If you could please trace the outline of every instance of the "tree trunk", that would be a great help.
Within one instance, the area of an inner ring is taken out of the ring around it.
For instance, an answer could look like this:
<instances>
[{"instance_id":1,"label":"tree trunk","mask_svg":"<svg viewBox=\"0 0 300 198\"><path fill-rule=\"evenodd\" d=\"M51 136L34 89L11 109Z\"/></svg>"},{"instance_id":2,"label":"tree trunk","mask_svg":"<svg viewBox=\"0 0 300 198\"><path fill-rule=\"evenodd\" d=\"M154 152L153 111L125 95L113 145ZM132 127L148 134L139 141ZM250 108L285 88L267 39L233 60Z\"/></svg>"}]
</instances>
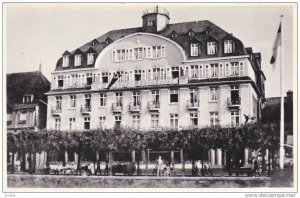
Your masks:
<instances>
[{"instance_id":1,"label":"tree trunk","mask_svg":"<svg viewBox=\"0 0 300 198\"><path fill-rule=\"evenodd\" d=\"M79 175L81 175L81 157L82 155L80 150L78 153L77 169Z\"/></svg>"},{"instance_id":2,"label":"tree trunk","mask_svg":"<svg viewBox=\"0 0 300 198\"><path fill-rule=\"evenodd\" d=\"M146 156L146 176L148 176L148 167L149 155L149 151L147 148L146 153L147 151Z\"/></svg>"},{"instance_id":3,"label":"tree trunk","mask_svg":"<svg viewBox=\"0 0 300 198\"><path fill-rule=\"evenodd\" d=\"M181 149L180 152L180 157L182 165L182 176L186 175L185 174L185 166L183 153L183 149Z\"/></svg>"},{"instance_id":4,"label":"tree trunk","mask_svg":"<svg viewBox=\"0 0 300 198\"><path fill-rule=\"evenodd\" d=\"M50 158L49 154L50 152L49 151L45 151L46 153L46 167L48 168L50 165L50 161L49 163Z\"/></svg>"},{"instance_id":5,"label":"tree trunk","mask_svg":"<svg viewBox=\"0 0 300 198\"><path fill-rule=\"evenodd\" d=\"M28 159L29 163L28 171L31 175L32 171L32 159L31 152L29 152L29 158L28 156L29 160Z\"/></svg>"},{"instance_id":6,"label":"tree trunk","mask_svg":"<svg viewBox=\"0 0 300 198\"><path fill-rule=\"evenodd\" d=\"M138 169L137 172L138 177L140 174L140 161L141 153L142 152L138 151L137 164Z\"/></svg>"},{"instance_id":7,"label":"tree trunk","mask_svg":"<svg viewBox=\"0 0 300 198\"><path fill-rule=\"evenodd\" d=\"M228 157L229 157L228 163L229 175L230 176L232 176L231 167L232 169L231 165L232 166L231 160L232 156L231 150L229 150L228 155L229 153Z\"/></svg>"},{"instance_id":8,"label":"tree trunk","mask_svg":"<svg viewBox=\"0 0 300 198\"><path fill-rule=\"evenodd\" d=\"M26 170L26 159L27 161L26 156L22 150L21 155L21 160L22 158L21 163L21 171L25 172Z\"/></svg>"},{"instance_id":9,"label":"tree trunk","mask_svg":"<svg viewBox=\"0 0 300 198\"><path fill-rule=\"evenodd\" d=\"M14 163L15 159L14 161L15 155L14 151L13 153L12 151L12 161L11 165L12 163L11 169L11 173L14 173L15 172L14 167L15 161Z\"/></svg>"},{"instance_id":10,"label":"tree trunk","mask_svg":"<svg viewBox=\"0 0 300 198\"><path fill-rule=\"evenodd\" d=\"M195 162L193 158L192 161L192 171L191 172L192 176L195 176Z\"/></svg>"},{"instance_id":11,"label":"tree trunk","mask_svg":"<svg viewBox=\"0 0 300 198\"><path fill-rule=\"evenodd\" d=\"M35 173L36 171L36 152L34 152L33 155L33 162L32 166L33 164L32 168L32 172Z\"/></svg>"},{"instance_id":12,"label":"tree trunk","mask_svg":"<svg viewBox=\"0 0 300 198\"><path fill-rule=\"evenodd\" d=\"M265 149L263 149L262 152L262 172L264 175L265 171Z\"/></svg>"},{"instance_id":13,"label":"tree trunk","mask_svg":"<svg viewBox=\"0 0 300 198\"><path fill-rule=\"evenodd\" d=\"M113 155L111 151L109 151L109 168L108 166L109 172L109 176L112 176L113 160L113 156L111 155Z\"/></svg>"},{"instance_id":14,"label":"tree trunk","mask_svg":"<svg viewBox=\"0 0 300 198\"><path fill-rule=\"evenodd\" d=\"M268 174L269 178L271 174L271 153L270 155L271 149L269 149L268 158Z\"/></svg>"}]
</instances>

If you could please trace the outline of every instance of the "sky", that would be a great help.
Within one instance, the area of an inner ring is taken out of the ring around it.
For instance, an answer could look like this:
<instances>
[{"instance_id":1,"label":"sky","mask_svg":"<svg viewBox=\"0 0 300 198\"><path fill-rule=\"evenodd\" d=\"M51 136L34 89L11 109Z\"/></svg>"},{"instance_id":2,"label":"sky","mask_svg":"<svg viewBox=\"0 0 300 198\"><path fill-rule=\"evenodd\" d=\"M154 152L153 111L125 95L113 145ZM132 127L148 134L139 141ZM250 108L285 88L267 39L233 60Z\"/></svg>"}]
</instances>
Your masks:
<instances>
[{"instance_id":1,"label":"sky","mask_svg":"<svg viewBox=\"0 0 300 198\"><path fill-rule=\"evenodd\" d=\"M170 14L170 23L175 23L193 21L209 20L226 31L232 34L243 42L245 47L252 47L254 52L261 52L262 58L262 69L266 77L266 97L275 97L280 96L280 60L273 66L269 64L272 53L272 49L280 21L280 15L284 15L282 31L283 35L283 85L284 91L293 90L293 81L296 81L296 72L295 68L296 60L296 33L292 33L296 31L295 13L291 4L199 4L184 4L180 3L164 4L153 4L149 3L137 4L120 3L110 4L53 4L55 3L47 4L6 4L4 6L4 19L3 23L4 31L4 38L3 42L4 48L4 66L7 73L34 71L39 69L40 62L42 66L42 73L49 79L51 79L51 72L53 72L57 61L65 50L71 51L100 36L111 30L136 27L142 26L142 11L157 5L167 9Z\"/></svg>"}]
</instances>

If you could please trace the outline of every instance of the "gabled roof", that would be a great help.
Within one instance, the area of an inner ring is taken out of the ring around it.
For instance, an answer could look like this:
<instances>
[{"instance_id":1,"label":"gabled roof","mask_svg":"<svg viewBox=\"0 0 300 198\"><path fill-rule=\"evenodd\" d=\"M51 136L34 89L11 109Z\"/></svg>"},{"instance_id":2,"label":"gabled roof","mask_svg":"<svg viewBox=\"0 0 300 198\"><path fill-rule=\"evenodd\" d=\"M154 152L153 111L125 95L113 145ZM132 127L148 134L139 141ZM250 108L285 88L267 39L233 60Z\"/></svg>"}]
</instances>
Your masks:
<instances>
[{"instance_id":1,"label":"gabled roof","mask_svg":"<svg viewBox=\"0 0 300 198\"><path fill-rule=\"evenodd\" d=\"M44 93L45 93L50 90L51 85L50 84L50 83L44 75L39 71L33 71L35 72L31 72L15 73L7 74L7 101L9 106L11 107L15 105L15 104L19 104L22 103L22 97L26 94L30 94L34 95L34 99L33 103L37 103L38 102L40 98L44 98Z\"/></svg>"}]
</instances>

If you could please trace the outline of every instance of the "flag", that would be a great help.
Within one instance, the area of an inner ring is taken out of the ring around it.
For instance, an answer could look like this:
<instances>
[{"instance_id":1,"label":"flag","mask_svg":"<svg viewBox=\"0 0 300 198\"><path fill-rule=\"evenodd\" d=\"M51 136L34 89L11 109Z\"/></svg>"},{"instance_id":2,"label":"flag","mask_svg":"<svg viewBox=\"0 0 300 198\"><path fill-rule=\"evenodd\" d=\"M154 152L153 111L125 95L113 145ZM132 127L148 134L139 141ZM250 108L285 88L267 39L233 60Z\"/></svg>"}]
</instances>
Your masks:
<instances>
[{"instance_id":1,"label":"flag","mask_svg":"<svg viewBox=\"0 0 300 198\"><path fill-rule=\"evenodd\" d=\"M281 22L279 28L280 29L278 29L275 41L273 47L273 52L270 62L270 64L274 64L276 61L277 54L278 48L278 46L280 46L282 41L281 40Z\"/></svg>"},{"instance_id":2,"label":"flag","mask_svg":"<svg viewBox=\"0 0 300 198\"><path fill-rule=\"evenodd\" d=\"M111 87L111 85L112 87L114 83L122 76L121 72L117 71L114 75L112 79L107 88L108 91Z\"/></svg>"}]
</instances>

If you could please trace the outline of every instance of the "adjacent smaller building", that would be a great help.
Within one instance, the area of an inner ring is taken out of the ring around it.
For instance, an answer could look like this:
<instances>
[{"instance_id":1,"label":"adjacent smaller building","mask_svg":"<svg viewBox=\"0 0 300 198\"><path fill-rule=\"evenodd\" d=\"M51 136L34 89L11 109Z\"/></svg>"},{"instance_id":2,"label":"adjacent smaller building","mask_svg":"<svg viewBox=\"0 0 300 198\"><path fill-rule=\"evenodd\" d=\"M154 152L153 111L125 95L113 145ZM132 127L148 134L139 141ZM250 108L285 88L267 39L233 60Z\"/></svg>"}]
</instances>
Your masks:
<instances>
[{"instance_id":1,"label":"adjacent smaller building","mask_svg":"<svg viewBox=\"0 0 300 198\"><path fill-rule=\"evenodd\" d=\"M50 82L47 79L40 71L35 71L33 72L28 72L7 74L7 132L17 132L24 129L28 129L35 130L42 129L46 127L47 110L47 98L44 93L48 92L50 90L51 86Z\"/></svg>"}]
</instances>

